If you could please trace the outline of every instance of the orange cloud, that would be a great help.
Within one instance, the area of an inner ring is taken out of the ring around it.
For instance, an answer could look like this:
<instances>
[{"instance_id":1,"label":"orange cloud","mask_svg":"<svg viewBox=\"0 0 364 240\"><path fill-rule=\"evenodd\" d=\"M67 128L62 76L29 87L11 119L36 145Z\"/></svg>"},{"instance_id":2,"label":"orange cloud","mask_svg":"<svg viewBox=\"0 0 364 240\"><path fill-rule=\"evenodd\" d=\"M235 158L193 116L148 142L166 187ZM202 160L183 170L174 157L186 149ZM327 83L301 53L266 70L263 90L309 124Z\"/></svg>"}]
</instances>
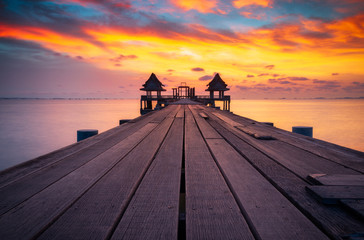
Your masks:
<instances>
[{"instance_id":1,"label":"orange cloud","mask_svg":"<svg viewBox=\"0 0 364 240\"><path fill-rule=\"evenodd\" d=\"M34 41L40 43L43 47L61 52L73 53L75 57L81 54L89 55L98 54L101 52L105 51L105 49L101 49L90 43L82 39L61 34L47 29L36 27L16 26L4 25L0 25L0 37L8 37L23 40Z\"/></svg>"},{"instance_id":2,"label":"orange cloud","mask_svg":"<svg viewBox=\"0 0 364 240\"><path fill-rule=\"evenodd\" d=\"M217 6L217 0L198 0L200 1L192 0L171 0L172 3L176 6L186 11L194 9L202 13L209 13L214 12L213 9L214 8Z\"/></svg>"},{"instance_id":3,"label":"orange cloud","mask_svg":"<svg viewBox=\"0 0 364 240\"><path fill-rule=\"evenodd\" d=\"M236 8L240 8L249 6L253 5L263 7L271 7L272 1L273 0L234 0L233 2L233 6Z\"/></svg>"},{"instance_id":4,"label":"orange cloud","mask_svg":"<svg viewBox=\"0 0 364 240\"><path fill-rule=\"evenodd\" d=\"M253 30L248 32L216 31L198 24L180 25L163 30L162 25L154 25L133 29L129 27L105 27L99 28L89 25L83 27L82 32L91 38L103 44L107 50L102 49L79 37L64 35L51 30L32 27L0 26L0 37L7 37L38 42L41 45L56 52L66 53L72 57L82 56L84 61L91 63L100 68L107 69L127 70L136 73L157 72L165 72L173 67L173 82L187 81L198 88L204 89L203 82L198 80L201 76L201 72L191 70L197 67L204 69L203 75L211 76L215 72L222 72L227 81L243 88L258 90L278 90L274 86L292 86L309 89L325 83L306 81L302 79L317 79L329 81L325 76L334 77L343 88L357 79L346 74L349 68L353 76L363 76L362 61L364 54L364 14L331 22L301 18L295 23L277 25ZM285 80L268 80L273 77L285 76ZM267 75L262 75L267 69L271 69ZM335 72L340 72L340 76L332 76ZM242 85L245 77L250 79ZM331 88L340 89L332 84ZM168 77L168 71L165 76Z\"/></svg>"}]
</instances>

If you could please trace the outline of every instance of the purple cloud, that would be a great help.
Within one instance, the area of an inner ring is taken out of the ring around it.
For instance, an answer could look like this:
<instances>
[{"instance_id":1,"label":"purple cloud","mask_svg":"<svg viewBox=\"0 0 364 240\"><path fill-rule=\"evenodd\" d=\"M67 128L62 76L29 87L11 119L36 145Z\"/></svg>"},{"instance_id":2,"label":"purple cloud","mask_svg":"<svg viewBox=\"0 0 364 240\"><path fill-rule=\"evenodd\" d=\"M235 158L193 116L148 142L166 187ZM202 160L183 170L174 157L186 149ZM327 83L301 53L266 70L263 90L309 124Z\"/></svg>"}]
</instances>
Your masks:
<instances>
[{"instance_id":1,"label":"purple cloud","mask_svg":"<svg viewBox=\"0 0 364 240\"><path fill-rule=\"evenodd\" d=\"M207 81L212 79L214 77L210 75L205 75L201 77L197 80L203 81Z\"/></svg>"},{"instance_id":2,"label":"purple cloud","mask_svg":"<svg viewBox=\"0 0 364 240\"><path fill-rule=\"evenodd\" d=\"M315 79L314 78L313 83L318 84L336 84L339 82L335 81L331 81L321 80Z\"/></svg>"},{"instance_id":3,"label":"purple cloud","mask_svg":"<svg viewBox=\"0 0 364 240\"><path fill-rule=\"evenodd\" d=\"M305 81L310 80L308 78L304 77L287 77L287 79L294 81Z\"/></svg>"},{"instance_id":4,"label":"purple cloud","mask_svg":"<svg viewBox=\"0 0 364 240\"><path fill-rule=\"evenodd\" d=\"M196 68L192 68L191 71L199 72L204 71L206 71L204 69L199 67L194 67Z\"/></svg>"},{"instance_id":5,"label":"purple cloud","mask_svg":"<svg viewBox=\"0 0 364 240\"><path fill-rule=\"evenodd\" d=\"M265 68L269 70L273 69L275 66L276 65L268 65L263 68Z\"/></svg>"},{"instance_id":6,"label":"purple cloud","mask_svg":"<svg viewBox=\"0 0 364 240\"><path fill-rule=\"evenodd\" d=\"M333 73L330 75L334 76L339 75L339 73Z\"/></svg>"},{"instance_id":7,"label":"purple cloud","mask_svg":"<svg viewBox=\"0 0 364 240\"><path fill-rule=\"evenodd\" d=\"M121 54L117 57L109 59L110 61L119 63L120 62L123 60L131 59L135 59L138 57L135 55L123 55Z\"/></svg>"},{"instance_id":8,"label":"purple cloud","mask_svg":"<svg viewBox=\"0 0 364 240\"><path fill-rule=\"evenodd\" d=\"M250 78L255 76L253 75L248 74L246 77Z\"/></svg>"}]
</instances>

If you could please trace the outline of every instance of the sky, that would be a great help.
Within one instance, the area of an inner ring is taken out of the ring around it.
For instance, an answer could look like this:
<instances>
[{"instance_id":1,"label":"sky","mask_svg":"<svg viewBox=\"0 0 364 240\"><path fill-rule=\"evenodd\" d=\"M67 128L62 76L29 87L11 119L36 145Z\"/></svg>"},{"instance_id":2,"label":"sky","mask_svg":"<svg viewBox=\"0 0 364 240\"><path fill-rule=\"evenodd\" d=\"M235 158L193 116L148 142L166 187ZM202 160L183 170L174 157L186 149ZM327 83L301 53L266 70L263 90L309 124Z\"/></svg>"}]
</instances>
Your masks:
<instances>
[{"instance_id":1,"label":"sky","mask_svg":"<svg viewBox=\"0 0 364 240\"><path fill-rule=\"evenodd\" d=\"M118 1L114 0L0 0L0 97L77 98L137 98L143 93L139 90L151 73L155 73L167 90L166 94L172 94L172 88L184 82L196 89L196 94L205 94L206 85L217 72L227 84L232 98L335 98L364 96L364 0L358 0L159 0Z\"/></svg>"}]
</instances>

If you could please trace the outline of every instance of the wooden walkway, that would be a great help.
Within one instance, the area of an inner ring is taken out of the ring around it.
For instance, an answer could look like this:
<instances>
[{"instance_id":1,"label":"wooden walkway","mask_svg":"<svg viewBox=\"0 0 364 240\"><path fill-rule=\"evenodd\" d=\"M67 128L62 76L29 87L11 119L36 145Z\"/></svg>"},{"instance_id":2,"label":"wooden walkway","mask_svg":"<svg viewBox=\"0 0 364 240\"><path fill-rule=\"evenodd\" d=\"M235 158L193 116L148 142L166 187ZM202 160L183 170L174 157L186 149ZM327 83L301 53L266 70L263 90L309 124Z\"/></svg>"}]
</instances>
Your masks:
<instances>
[{"instance_id":1,"label":"wooden walkway","mask_svg":"<svg viewBox=\"0 0 364 240\"><path fill-rule=\"evenodd\" d=\"M171 105L164 109L147 114L106 132L4 171L0 173L0 239L271 239L364 239L364 153L340 147L333 144L291 133L226 112L199 105Z\"/></svg>"}]
</instances>

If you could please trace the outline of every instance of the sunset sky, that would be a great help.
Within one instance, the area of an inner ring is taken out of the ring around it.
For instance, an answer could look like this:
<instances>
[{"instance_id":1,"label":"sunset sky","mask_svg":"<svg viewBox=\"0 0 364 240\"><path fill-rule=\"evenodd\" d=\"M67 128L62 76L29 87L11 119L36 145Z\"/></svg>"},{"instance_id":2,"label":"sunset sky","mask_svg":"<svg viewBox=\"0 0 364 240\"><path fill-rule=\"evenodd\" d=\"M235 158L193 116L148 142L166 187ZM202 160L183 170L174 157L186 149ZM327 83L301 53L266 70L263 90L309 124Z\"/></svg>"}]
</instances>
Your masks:
<instances>
[{"instance_id":1,"label":"sunset sky","mask_svg":"<svg viewBox=\"0 0 364 240\"><path fill-rule=\"evenodd\" d=\"M139 89L153 71L171 94L171 88L184 82L196 88L196 94L205 94L206 85L215 73L219 73L230 89L229 93L234 98L268 98L357 97L364 96L364 0L209 0L139 0L133 1L99 0L64 0L42 1L0 0L0 97L77 97L137 98L142 93Z\"/></svg>"}]
</instances>

